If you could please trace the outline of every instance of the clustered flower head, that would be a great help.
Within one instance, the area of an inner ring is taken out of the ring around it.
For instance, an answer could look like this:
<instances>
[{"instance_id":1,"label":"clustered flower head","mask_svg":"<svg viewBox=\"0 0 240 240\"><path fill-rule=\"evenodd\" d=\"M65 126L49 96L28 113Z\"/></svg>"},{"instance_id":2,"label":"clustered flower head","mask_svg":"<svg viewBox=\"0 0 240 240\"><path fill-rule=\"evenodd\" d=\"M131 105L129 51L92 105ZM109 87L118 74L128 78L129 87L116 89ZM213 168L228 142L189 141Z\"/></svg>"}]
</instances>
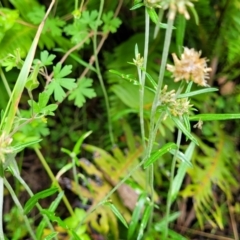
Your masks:
<instances>
[{"instance_id":1,"label":"clustered flower head","mask_svg":"<svg viewBox=\"0 0 240 240\"><path fill-rule=\"evenodd\" d=\"M167 64L167 69L171 72L173 73L174 81L177 82L181 80L186 80L187 82L192 81L201 86L208 86L207 81L208 78L209 80L209 73L211 70L211 68L208 68L206 62L207 62L206 58L200 58L201 54L201 52L197 52L193 49L184 48L184 51L179 60L177 56L175 53L172 54L174 63L174 65L171 65Z\"/></svg>"},{"instance_id":2,"label":"clustered flower head","mask_svg":"<svg viewBox=\"0 0 240 240\"><path fill-rule=\"evenodd\" d=\"M133 61L133 62L136 66L141 68L143 65L144 61L143 57L141 57L139 53L138 53L135 60L134 58Z\"/></svg>"},{"instance_id":3,"label":"clustered flower head","mask_svg":"<svg viewBox=\"0 0 240 240\"><path fill-rule=\"evenodd\" d=\"M145 2L146 6L150 7L154 7L163 8L164 10L169 9L169 13L168 17L173 20L175 17L177 12L181 14L183 14L186 19L190 19L190 16L187 10L187 7L192 7L194 6L192 2L197 0L145 0Z\"/></svg>"},{"instance_id":4,"label":"clustered flower head","mask_svg":"<svg viewBox=\"0 0 240 240\"><path fill-rule=\"evenodd\" d=\"M185 114L189 114L189 111L193 105L190 105L190 103L187 98L183 98L177 99L177 96L175 90L167 91L168 86L166 85L165 85L161 92L160 101L161 105L166 107L169 113L175 117L184 115Z\"/></svg>"}]
</instances>

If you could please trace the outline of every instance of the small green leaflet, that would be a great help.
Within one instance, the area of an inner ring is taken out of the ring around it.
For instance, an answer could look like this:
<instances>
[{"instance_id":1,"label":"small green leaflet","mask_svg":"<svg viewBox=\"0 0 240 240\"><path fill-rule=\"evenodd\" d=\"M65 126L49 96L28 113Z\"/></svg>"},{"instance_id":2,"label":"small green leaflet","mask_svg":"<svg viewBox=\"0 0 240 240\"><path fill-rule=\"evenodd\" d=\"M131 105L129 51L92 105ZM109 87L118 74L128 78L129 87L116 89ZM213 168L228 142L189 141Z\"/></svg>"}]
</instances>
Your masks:
<instances>
[{"instance_id":1,"label":"small green leaflet","mask_svg":"<svg viewBox=\"0 0 240 240\"><path fill-rule=\"evenodd\" d=\"M84 24L79 21L82 19L75 19L74 23L73 24L69 24L64 28L64 32L69 36L71 36L71 42L75 44L77 44L85 39L88 35L88 29L87 24ZM90 38L89 38L84 42L87 44L91 43L90 42Z\"/></svg>"},{"instance_id":2,"label":"small green leaflet","mask_svg":"<svg viewBox=\"0 0 240 240\"><path fill-rule=\"evenodd\" d=\"M60 17L51 18L51 17L47 19L43 30L43 34L49 34L49 33L54 37L60 36L62 35L62 31L63 31L62 27L65 26L66 22L59 18Z\"/></svg>"},{"instance_id":3,"label":"small green leaflet","mask_svg":"<svg viewBox=\"0 0 240 240\"><path fill-rule=\"evenodd\" d=\"M114 17L114 13L112 11L108 11L110 12L103 14L102 21L103 19L104 24L103 28L103 32L106 33L109 31L112 33L115 33L116 32L118 27L121 25L122 21L118 18Z\"/></svg>"},{"instance_id":4,"label":"small green leaflet","mask_svg":"<svg viewBox=\"0 0 240 240\"><path fill-rule=\"evenodd\" d=\"M99 13L95 10L90 12L88 11L84 11L80 17L74 19L74 23L72 24L68 24L64 29L64 31L66 34L71 36L71 42L77 44L87 37L89 33L89 28L92 30L94 30L99 26L103 23L102 22L101 20L97 21L98 14ZM85 43L88 44L90 43L90 38L86 39Z\"/></svg>"},{"instance_id":5,"label":"small green leaflet","mask_svg":"<svg viewBox=\"0 0 240 240\"><path fill-rule=\"evenodd\" d=\"M89 12L90 11L85 11L83 12L81 17L80 19L81 23L89 25L92 30L95 30L98 26L102 24L102 21L100 20L97 22L98 13L97 10L96 10Z\"/></svg>"},{"instance_id":6,"label":"small green leaflet","mask_svg":"<svg viewBox=\"0 0 240 240\"><path fill-rule=\"evenodd\" d=\"M65 223L60 217L54 215L56 214L46 209L42 209L44 210L41 210L41 213L47 216L49 220L51 220L53 222L57 222L58 225L65 229L68 229L68 227Z\"/></svg>"},{"instance_id":7,"label":"small green leaflet","mask_svg":"<svg viewBox=\"0 0 240 240\"><path fill-rule=\"evenodd\" d=\"M89 78L83 78L79 80L77 88L73 90L69 96L68 100L74 100L74 104L79 107L82 107L85 102L86 102L86 98L92 99L90 98L96 97L96 94L93 88L91 88L93 80Z\"/></svg>"},{"instance_id":8,"label":"small green leaflet","mask_svg":"<svg viewBox=\"0 0 240 240\"><path fill-rule=\"evenodd\" d=\"M56 110L58 106L57 104L53 104L47 105L47 104L49 100L49 95L45 92L43 92L39 94L39 100L40 101L36 102L33 100L28 100L28 104L30 105L33 110L34 113L37 114L41 114L54 116L53 110L54 111Z\"/></svg>"},{"instance_id":9,"label":"small green leaflet","mask_svg":"<svg viewBox=\"0 0 240 240\"><path fill-rule=\"evenodd\" d=\"M77 84L75 83L75 79L71 78L65 78L65 76L69 75L72 71L71 72L72 67L71 65L67 65L62 68L61 64L59 62L54 68L54 77L51 82L47 87L47 93L50 95L54 93L54 99L59 102L61 102L64 98L66 95L66 94L63 88L65 88L69 90L71 90L77 87Z\"/></svg>"},{"instance_id":10,"label":"small green leaflet","mask_svg":"<svg viewBox=\"0 0 240 240\"><path fill-rule=\"evenodd\" d=\"M32 23L37 25L40 24L45 14L45 6L34 6L32 9L32 11L27 13L27 16L28 18Z\"/></svg>"},{"instance_id":11,"label":"small green leaflet","mask_svg":"<svg viewBox=\"0 0 240 240\"><path fill-rule=\"evenodd\" d=\"M46 66L54 64L53 63L52 61L55 59L56 55L51 54L49 55L48 51L44 50L46 51L42 51L40 55L40 61L42 66Z\"/></svg>"},{"instance_id":12,"label":"small green leaflet","mask_svg":"<svg viewBox=\"0 0 240 240\"><path fill-rule=\"evenodd\" d=\"M62 27L67 23L61 19L57 17L50 17L46 20L43 31L43 34L50 34L55 37L57 36L61 36L62 32ZM31 22L37 25L40 24L40 23L44 17L45 13L45 7L43 6L38 6L33 8L32 12L28 12L27 16Z\"/></svg>"}]
</instances>

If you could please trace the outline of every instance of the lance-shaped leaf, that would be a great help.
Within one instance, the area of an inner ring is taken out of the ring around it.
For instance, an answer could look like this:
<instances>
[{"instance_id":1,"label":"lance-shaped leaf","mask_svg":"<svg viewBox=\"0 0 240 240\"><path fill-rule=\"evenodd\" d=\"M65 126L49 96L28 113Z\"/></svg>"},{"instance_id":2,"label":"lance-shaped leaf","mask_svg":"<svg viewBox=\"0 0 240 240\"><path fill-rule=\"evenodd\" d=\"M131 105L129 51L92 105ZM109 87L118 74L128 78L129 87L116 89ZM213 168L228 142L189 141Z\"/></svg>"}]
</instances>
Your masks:
<instances>
[{"instance_id":1,"label":"lance-shaped leaf","mask_svg":"<svg viewBox=\"0 0 240 240\"><path fill-rule=\"evenodd\" d=\"M153 152L148 160L147 159L144 165L144 168L146 168L150 165L154 163L156 161L163 155L170 151L171 150L176 149L178 148L176 144L172 142L166 144L161 148L155 152Z\"/></svg>"}]
</instances>

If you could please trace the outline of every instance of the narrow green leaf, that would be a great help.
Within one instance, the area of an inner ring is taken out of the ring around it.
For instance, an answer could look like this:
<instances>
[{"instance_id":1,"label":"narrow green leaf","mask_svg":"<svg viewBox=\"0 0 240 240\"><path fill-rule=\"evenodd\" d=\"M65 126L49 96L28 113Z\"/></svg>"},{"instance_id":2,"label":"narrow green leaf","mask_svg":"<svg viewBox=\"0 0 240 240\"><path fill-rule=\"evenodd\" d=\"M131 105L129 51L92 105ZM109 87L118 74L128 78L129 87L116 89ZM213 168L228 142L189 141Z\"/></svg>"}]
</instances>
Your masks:
<instances>
[{"instance_id":1,"label":"narrow green leaf","mask_svg":"<svg viewBox=\"0 0 240 240\"><path fill-rule=\"evenodd\" d=\"M42 199L52 195L58 191L58 188L54 187L47 189L37 193L29 199L26 203L24 207L24 214L28 214L31 210L36 204L39 200L40 199Z\"/></svg>"},{"instance_id":2,"label":"narrow green leaf","mask_svg":"<svg viewBox=\"0 0 240 240\"><path fill-rule=\"evenodd\" d=\"M173 149L169 151L172 155L175 155L176 153L176 157L181 160L185 165L185 162L188 166L192 167L192 163L186 158L185 154L180 151L176 149Z\"/></svg>"},{"instance_id":3,"label":"narrow green leaf","mask_svg":"<svg viewBox=\"0 0 240 240\"><path fill-rule=\"evenodd\" d=\"M154 225L154 230L158 232L162 232L164 229L166 225L166 217L163 218ZM171 214L167 219L168 219L168 223L175 221L181 214L181 212L175 212Z\"/></svg>"},{"instance_id":4,"label":"narrow green leaf","mask_svg":"<svg viewBox=\"0 0 240 240\"><path fill-rule=\"evenodd\" d=\"M184 114L183 117L184 124L186 128L190 133L191 130L190 121L189 120L189 116L186 114Z\"/></svg>"},{"instance_id":5,"label":"narrow green leaf","mask_svg":"<svg viewBox=\"0 0 240 240\"><path fill-rule=\"evenodd\" d=\"M198 14L194 7L189 7L193 14L195 19L196 25L199 25L199 19Z\"/></svg>"},{"instance_id":6,"label":"narrow green leaf","mask_svg":"<svg viewBox=\"0 0 240 240\"><path fill-rule=\"evenodd\" d=\"M186 21L185 17L181 14L178 14L176 25L176 43L179 55L183 54L182 53L183 48L183 44L185 33Z\"/></svg>"},{"instance_id":7,"label":"narrow green leaf","mask_svg":"<svg viewBox=\"0 0 240 240\"><path fill-rule=\"evenodd\" d=\"M169 229L169 233L170 239L184 240L188 240L188 239L178 233L174 231Z\"/></svg>"},{"instance_id":8,"label":"narrow green leaf","mask_svg":"<svg viewBox=\"0 0 240 240\"><path fill-rule=\"evenodd\" d=\"M45 237L44 236L44 240L50 240L54 238L58 235L58 232L54 232L50 234Z\"/></svg>"},{"instance_id":9,"label":"narrow green leaf","mask_svg":"<svg viewBox=\"0 0 240 240\"><path fill-rule=\"evenodd\" d=\"M120 212L116 207L116 206L111 203L107 202L105 202L104 205L106 205L110 207L113 212L122 223L127 229L128 227L128 226L127 222L123 216Z\"/></svg>"},{"instance_id":10,"label":"narrow green leaf","mask_svg":"<svg viewBox=\"0 0 240 240\"><path fill-rule=\"evenodd\" d=\"M76 155L80 153L80 148L82 144L82 143L92 132L93 131L89 131L85 133L84 133L78 140L76 144L74 146L73 151L75 154Z\"/></svg>"},{"instance_id":11,"label":"narrow green leaf","mask_svg":"<svg viewBox=\"0 0 240 240\"><path fill-rule=\"evenodd\" d=\"M154 8L149 8L147 7L146 9L149 16L152 21L156 24L157 24L159 19L158 15L155 10Z\"/></svg>"},{"instance_id":12,"label":"narrow green leaf","mask_svg":"<svg viewBox=\"0 0 240 240\"><path fill-rule=\"evenodd\" d=\"M131 221L129 225L127 237L128 240L132 240L138 224L142 211L147 199L147 194L145 193L143 193L139 195L138 200L134 209L132 216Z\"/></svg>"},{"instance_id":13,"label":"narrow green leaf","mask_svg":"<svg viewBox=\"0 0 240 240\"><path fill-rule=\"evenodd\" d=\"M173 149L177 149L177 145L174 143L170 142L170 143L165 144L163 147L156 151L152 153L149 159L145 161L144 168L146 168L150 165L154 163L156 161L163 155Z\"/></svg>"},{"instance_id":14,"label":"narrow green leaf","mask_svg":"<svg viewBox=\"0 0 240 240\"><path fill-rule=\"evenodd\" d=\"M73 168L73 162L68 162L70 163L65 164L58 172L56 176L57 179L72 168ZM62 149L61 150L62 152Z\"/></svg>"},{"instance_id":15,"label":"narrow green leaf","mask_svg":"<svg viewBox=\"0 0 240 240\"><path fill-rule=\"evenodd\" d=\"M109 72L116 74L120 77L124 79L129 81L130 82L131 82L135 85L139 85L139 83L134 77L133 79L133 75L125 74L123 74L117 71L113 70L109 70Z\"/></svg>"},{"instance_id":16,"label":"narrow green leaf","mask_svg":"<svg viewBox=\"0 0 240 240\"><path fill-rule=\"evenodd\" d=\"M182 185L183 180L186 174L186 172L189 166L183 162L182 161L178 169L176 176L174 177L172 189L171 194L171 202L173 202L176 198ZM192 157L194 151L195 145L192 141L187 149L185 154L186 162L191 163L190 161Z\"/></svg>"},{"instance_id":17,"label":"narrow green leaf","mask_svg":"<svg viewBox=\"0 0 240 240\"><path fill-rule=\"evenodd\" d=\"M141 240L143 236L144 230L145 229L147 225L152 211L153 205L149 205L151 204L147 205L144 211L142 219L140 226L140 227L138 235L137 240Z\"/></svg>"},{"instance_id":18,"label":"narrow green leaf","mask_svg":"<svg viewBox=\"0 0 240 240\"><path fill-rule=\"evenodd\" d=\"M134 10L143 6L145 5L143 3L139 3L135 5L131 8L130 9L130 10Z\"/></svg>"},{"instance_id":19,"label":"narrow green leaf","mask_svg":"<svg viewBox=\"0 0 240 240\"><path fill-rule=\"evenodd\" d=\"M240 119L240 113L236 114L233 114L229 113L230 114L200 114L192 116L189 117L189 120L192 121L200 121L198 120L205 121L212 121L225 120L236 119Z\"/></svg>"},{"instance_id":20,"label":"narrow green leaf","mask_svg":"<svg viewBox=\"0 0 240 240\"><path fill-rule=\"evenodd\" d=\"M177 99L178 97L178 99L181 98L185 98L190 97L201 94L206 93L218 91L220 90L216 88L205 88L203 89L194 91L186 93L185 93L178 95Z\"/></svg>"},{"instance_id":21,"label":"narrow green leaf","mask_svg":"<svg viewBox=\"0 0 240 240\"><path fill-rule=\"evenodd\" d=\"M40 211L42 212L41 213L47 216L49 220L51 220L53 222L57 222L58 225L65 229L68 229L68 226L63 222L65 221L62 221L60 217L56 216L55 215L54 213L48 210L44 209Z\"/></svg>"},{"instance_id":22,"label":"narrow green leaf","mask_svg":"<svg viewBox=\"0 0 240 240\"><path fill-rule=\"evenodd\" d=\"M139 53L138 44L135 44L135 57L136 59Z\"/></svg>"},{"instance_id":23,"label":"narrow green leaf","mask_svg":"<svg viewBox=\"0 0 240 240\"><path fill-rule=\"evenodd\" d=\"M29 146L33 145L40 142L41 141L43 140L41 139L36 139L38 140L31 141L26 143L20 144L13 146L13 150L14 152L18 152Z\"/></svg>"},{"instance_id":24,"label":"narrow green leaf","mask_svg":"<svg viewBox=\"0 0 240 240\"><path fill-rule=\"evenodd\" d=\"M181 121L177 118L172 116L172 119L177 127L192 141L198 145L198 143L196 139L194 137L186 128Z\"/></svg>"},{"instance_id":25,"label":"narrow green leaf","mask_svg":"<svg viewBox=\"0 0 240 240\"><path fill-rule=\"evenodd\" d=\"M151 74L149 74L145 71L146 76L149 80L153 86L156 91L157 88L157 84L154 80L150 75Z\"/></svg>"},{"instance_id":26,"label":"narrow green leaf","mask_svg":"<svg viewBox=\"0 0 240 240\"><path fill-rule=\"evenodd\" d=\"M48 209L48 211L54 212L58 206L64 195L64 192L60 192L55 200L53 201ZM37 239L41 239L44 229L46 226L46 221L47 220L43 219L38 226L36 232L36 237Z\"/></svg>"},{"instance_id":27,"label":"narrow green leaf","mask_svg":"<svg viewBox=\"0 0 240 240\"><path fill-rule=\"evenodd\" d=\"M84 238L80 238L74 230L70 230L70 233L73 235L74 239L75 240L81 240Z\"/></svg>"}]
</instances>

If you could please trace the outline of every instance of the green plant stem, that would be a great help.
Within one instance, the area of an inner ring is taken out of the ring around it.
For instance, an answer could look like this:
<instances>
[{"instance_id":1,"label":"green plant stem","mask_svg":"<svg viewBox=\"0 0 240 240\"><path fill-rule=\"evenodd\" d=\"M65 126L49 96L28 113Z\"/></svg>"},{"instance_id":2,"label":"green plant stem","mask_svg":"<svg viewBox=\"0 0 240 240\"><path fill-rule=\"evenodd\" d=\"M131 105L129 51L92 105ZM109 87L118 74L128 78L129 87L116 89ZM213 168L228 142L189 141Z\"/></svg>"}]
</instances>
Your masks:
<instances>
[{"instance_id":1,"label":"green plant stem","mask_svg":"<svg viewBox=\"0 0 240 240\"><path fill-rule=\"evenodd\" d=\"M75 10L79 9L78 8L79 2L78 0L75 0ZM83 0L82 1L83 3Z\"/></svg>"},{"instance_id":2,"label":"green plant stem","mask_svg":"<svg viewBox=\"0 0 240 240\"><path fill-rule=\"evenodd\" d=\"M55 177L52 171L46 161L42 154L39 150L39 149L35 147L35 149L34 147L35 152L40 160L47 173L51 180L53 185L56 185L60 193L61 192L63 191L61 187ZM68 200L64 194L63 199L64 203L69 212L73 217L74 213L74 212Z\"/></svg>"},{"instance_id":3,"label":"green plant stem","mask_svg":"<svg viewBox=\"0 0 240 240\"><path fill-rule=\"evenodd\" d=\"M37 240L37 239L29 221L27 216L24 213L23 207L22 207L20 202L19 202L18 198L15 193L11 186L6 179L5 177L4 179L4 183L10 194L15 204L21 212L22 213L25 224L30 234L32 239ZM3 234L2 236L4 236Z\"/></svg>"},{"instance_id":4,"label":"green plant stem","mask_svg":"<svg viewBox=\"0 0 240 240\"><path fill-rule=\"evenodd\" d=\"M140 76L140 121L142 140L143 146L145 152L146 146L145 140L145 136L144 117L144 92L146 73L148 56L149 40L149 31L150 23L149 16L146 9L145 10L145 36L144 51L144 55L143 60L144 58L143 67L145 71L142 71L142 74L138 74L142 76Z\"/></svg>"},{"instance_id":5,"label":"green plant stem","mask_svg":"<svg viewBox=\"0 0 240 240\"><path fill-rule=\"evenodd\" d=\"M9 97L11 96L11 90L8 84L8 83L7 79L6 79L1 67L0 68L0 75L2 79L4 85Z\"/></svg>"},{"instance_id":6,"label":"green plant stem","mask_svg":"<svg viewBox=\"0 0 240 240\"><path fill-rule=\"evenodd\" d=\"M165 36L163 53L161 63L159 74L158 84L154 100L152 107L151 116L151 120L154 122L155 113L159 103L159 98L161 91L164 75L166 67L167 60L169 51L169 48L171 40L173 25L173 20L169 19L168 18L166 34Z\"/></svg>"},{"instance_id":7,"label":"green plant stem","mask_svg":"<svg viewBox=\"0 0 240 240\"><path fill-rule=\"evenodd\" d=\"M72 162L73 170L72 168L73 174L73 175L76 186L79 186L78 176L77 172L76 163L78 161L77 157L72 157ZM80 192L78 191L77 193L80 200L83 201L83 199Z\"/></svg>"},{"instance_id":8,"label":"green plant stem","mask_svg":"<svg viewBox=\"0 0 240 240\"><path fill-rule=\"evenodd\" d=\"M159 103L159 98L161 91L164 75L165 70L167 61L170 43L171 39L173 24L173 20L169 19L167 24L168 24L165 37L164 46L161 64L159 75L158 83L151 111L150 129L149 136L149 140L147 149L146 154L144 158L147 159L149 158L152 150L157 131L156 130L161 121L161 117L160 117L158 122L156 125L154 124L156 115L156 111ZM153 176L149 176L154 173L154 167L152 164L147 170L147 178L149 182L151 195L151 202L153 205L154 201L153 196L154 191L153 180ZM153 212L151 212L149 221L148 225L150 228L152 220L153 216Z\"/></svg>"},{"instance_id":9,"label":"green plant stem","mask_svg":"<svg viewBox=\"0 0 240 240\"><path fill-rule=\"evenodd\" d=\"M4 183L3 178L1 175L0 179L0 240L4 240L5 239L1 237L2 236L4 236L3 229L3 205L4 189Z\"/></svg>"},{"instance_id":10,"label":"green plant stem","mask_svg":"<svg viewBox=\"0 0 240 240\"><path fill-rule=\"evenodd\" d=\"M166 224L164 230L164 239L167 239L168 233L168 226L170 211L172 200L171 198L172 194L173 183L175 171L176 164L177 158L177 153L179 149L181 141L182 135L182 131L180 130L178 130L177 143L178 149L175 153L173 157L173 158L171 166L170 181L170 185L167 198L167 202L166 219Z\"/></svg>"},{"instance_id":11,"label":"green plant stem","mask_svg":"<svg viewBox=\"0 0 240 240\"><path fill-rule=\"evenodd\" d=\"M164 47L161 64L159 75L159 78L157 87L156 92L153 103L151 111L150 129L149 136L149 140L147 149L146 154L146 159L150 156L152 149L156 133L154 133L154 129L156 129L154 125L156 115L156 111L159 104L159 96L161 92L161 89L163 81L164 74L166 66L169 49L172 32L173 22L173 20L168 19L168 27L167 27L165 39L164 43ZM161 122L157 123L160 124L160 123Z\"/></svg>"},{"instance_id":12,"label":"green plant stem","mask_svg":"<svg viewBox=\"0 0 240 240\"><path fill-rule=\"evenodd\" d=\"M150 197L152 206L154 206L154 166L152 163L147 169L147 182L150 187ZM163 112L159 117L156 124L154 129L151 135L151 139L150 139L148 147L147 158L149 157L153 147L154 141L155 140L158 129L158 127L162 120L164 115L163 116ZM148 223L148 230L150 230L152 224L153 218L153 212L154 208L151 209L149 220Z\"/></svg>"},{"instance_id":13,"label":"green plant stem","mask_svg":"<svg viewBox=\"0 0 240 240\"><path fill-rule=\"evenodd\" d=\"M147 176L148 186L150 187L149 192L150 190L150 203L153 207L154 205L154 166L152 163L147 169ZM149 231L152 227L153 216L153 212L154 208L151 208L148 221L148 224L147 227Z\"/></svg>"},{"instance_id":14,"label":"green plant stem","mask_svg":"<svg viewBox=\"0 0 240 240\"><path fill-rule=\"evenodd\" d=\"M161 23L162 21L164 11L161 7L159 10L158 17L158 22ZM154 31L154 35L153 38L155 39L159 33L160 32L160 28L159 24L156 24Z\"/></svg>"},{"instance_id":15,"label":"green plant stem","mask_svg":"<svg viewBox=\"0 0 240 240\"><path fill-rule=\"evenodd\" d=\"M107 93L103 80L100 68L98 59L97 42L97 29L95 29L95 31L93 39L93 44L94 52L95 62L97 73L99 80L103 93L105 101L107 114L108 124L109 134L112 145L114 145L114 138L113 133L112 124L110 116L110 109L108 97ZM98 18L95 22L99 22L100 19L103 11L104 1L105 0L101 0L99 9Z\"/></svg>"}]
</instances>

